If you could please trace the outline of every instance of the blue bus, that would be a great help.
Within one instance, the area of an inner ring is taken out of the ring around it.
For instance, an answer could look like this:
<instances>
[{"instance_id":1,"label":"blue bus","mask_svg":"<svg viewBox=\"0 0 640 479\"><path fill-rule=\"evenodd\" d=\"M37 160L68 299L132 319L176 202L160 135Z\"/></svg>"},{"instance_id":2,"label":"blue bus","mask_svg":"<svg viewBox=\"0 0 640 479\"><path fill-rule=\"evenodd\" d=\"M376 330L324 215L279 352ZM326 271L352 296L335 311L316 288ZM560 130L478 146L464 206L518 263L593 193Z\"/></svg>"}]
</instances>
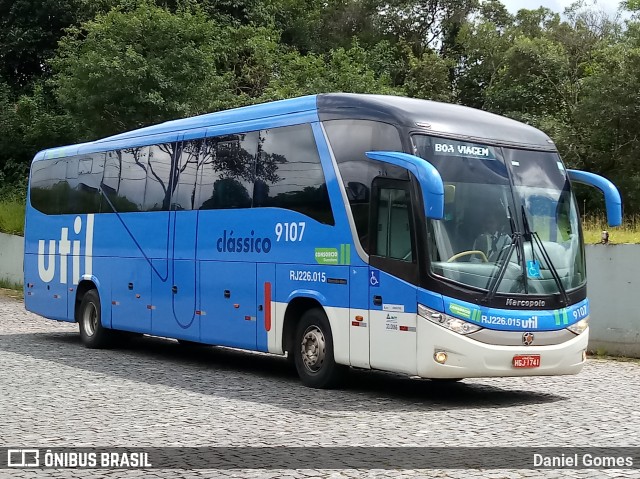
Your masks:
<instances>
[{"instance_id":1,"label":"blue bus","mask_svg":"<svg viewBox=\"0 0 640 479\"><path fill-rule=\"evenodd\" d=\"M587 345L589 311L583 238L572 183L580 182L603 190L610 225L621 223L621 198L610 181L590 173L566 169L551 138L537 129L506 118L462 106L393 96L346 94L323 94L261 104L158 124L87 143L45 150L36 154L31 167L25 229L25 308L53 320L78 322L82 342L89 348L107 347L128 332L173 338L185 344L200 343L286 355L292 359L304 384L324 389L336 385L347 368L376 369L433 379L450 380L477 377L576 374L583 367Z\"/></svg>"}]
</instances>

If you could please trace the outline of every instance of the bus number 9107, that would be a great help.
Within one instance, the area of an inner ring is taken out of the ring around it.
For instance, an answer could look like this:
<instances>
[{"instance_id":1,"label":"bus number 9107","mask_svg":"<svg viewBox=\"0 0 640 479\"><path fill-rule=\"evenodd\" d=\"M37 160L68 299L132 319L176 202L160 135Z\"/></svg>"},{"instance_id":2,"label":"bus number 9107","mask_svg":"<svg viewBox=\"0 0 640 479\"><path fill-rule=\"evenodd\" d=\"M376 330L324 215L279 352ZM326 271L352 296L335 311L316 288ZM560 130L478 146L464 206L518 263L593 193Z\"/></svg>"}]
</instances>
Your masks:
<instances>
[{"instance_id":1,"label":"bus number 9107","mask_svg":"<svg viewBox=\"0 0 640 479\"><path fill-rule=\"evenodd\" d=\"M304 233L306 226L306 222L293 222L291 223L277 223L275 226L275 232L278 242L282 239L287 242L302 241Z\"/></svg>"}]
</instances>

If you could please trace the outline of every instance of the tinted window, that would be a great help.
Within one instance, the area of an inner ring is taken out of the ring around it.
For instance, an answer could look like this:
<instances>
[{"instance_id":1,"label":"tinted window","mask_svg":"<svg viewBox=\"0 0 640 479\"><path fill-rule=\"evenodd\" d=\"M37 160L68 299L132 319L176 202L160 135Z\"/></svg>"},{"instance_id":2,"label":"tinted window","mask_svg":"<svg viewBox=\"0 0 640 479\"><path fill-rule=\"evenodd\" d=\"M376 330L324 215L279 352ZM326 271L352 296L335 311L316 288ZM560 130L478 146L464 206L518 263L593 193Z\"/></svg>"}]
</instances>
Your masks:
<instances>
[{"instance_id":1,"label":"tinted window","mask_svg":"<svg viewBox=\"0 0 640 479\"><path fill-rule=\"evenodd\" d=\"M200 159L201 171L201 178L199 188L199 200L198 205L200 209L250 208L252 203L253 185L255 177L255 162L258 146L258 132L250 132L207 139Z\"/></svg>"},{"instance_id":2,"label":"tinted window","mask_svg":"<svg viewBox=\"0 0 640 479\"><path fill-rule=\"evenodd\" d=\"M201 157L204 161L205 155L200 152L204 140L190 140L182 143L181 149L176 163L175 184L173 188L173 196L171 208L174 210L193 210L196 206L196 182L199 170L200 163L199 162Z\"/></svg>"},{"instance_id":3,"label":"tinted window","mask_svg":"<svg viewBox=\"0 0 640 479\"><path fill-rule=\"evenodd\" d=\"M377 220L378 222L377 228L376 255L401 260L412 261L412 254L410 220L410 197L406 190L401 189L381 188L378 206Z\"/></svg>"},{"instance_id":4,"label":"tinted window","mask_svg":"<svg viewBox=\"0 0 640 479\"><path fill-rule=\"evenodd\" d=\"M412 136L416 155L425 159L435 166L445 182L474 183L500 185L509 185L507 168L501 157L499 148L476 143L463 142L421 135Z\"/></svg>"},{"instance_id":5,"label":"tinted window","mask_svg":"<svg viewBox=\"0 0 640 479\"><path fill-rule=\"evenodd\" d=\"M370 189L373 179L377 176L387 176L404 179L408 178L406 170L369 159L364 155L366 151L402 151L402 145L398 131L394 126L384 123L365 120L331 120L323 123L343 180L360 240L365 251L370 251L368 242Z\"/></svg>"},{"instance_id":6,"label":"tinted window","mask_svg":"<svg viewBox=\"0 0 640 479\"><path fill-rule=\"evenodd\" d=\"M175 153L176 143L166 143L168 144L156 145L149 147L148 162L148 168L146 172L146 188L144 191L144 198L143 211L158 211L169 210L169 204L172 184L171 179L172 163Z\"/></svg>"},{"instance_id":7,"label":"tinted window","mask_svg":"<svg viewBox=\"0 0 640 479\"><path fill-rule=\"evenodd\" d=\"M96 153L89 155L83 155L67 159L67 176L66 181L68 190L65 198L61 198L62 213L73 214L79 214L96 213L100 212L100 195L99 188L104 172L104 165L105 153Z\"/></svg>"},{"instance_id":8,"label":"tinted window","mask_svg":"<svg viewBox=\"0 0 640 479\"><path fill-rule=\"evenodd\" d=\"M122 212L141 211L143 203L148 162L148 147L139 147L107 152L106 156L104 174L101 187L108 200L103 197L101 208L101 212L110 212L114 211Z\"/></svg>"},{"instance_id":9,"label":"tinted window","mask_svg":"<svg viewBox=\"0 0 640 479\"><path fill-rule=\"evenodd\" d=\"M114 152L106 152L105 163L103 178L101 184L103 195L101 199L101 212L111 212L116 211L117 195L120 176L120 157Z\"/></svg>"},{"instance_id":10,"label":"tinted window","mask_svg":"<svg viewBox=\"0 0 640 479\"><path fill-rule=\"evenodd\" d=\"M260 146L256 172L256 180L254 190L254 207L278 207L297 211L326 224L334 224L333 216L323 171L312 130L309 124L262 131L260 135Z\"/></svg>"},{"instance_id":11,"label":"tinted window","mask_svg":"<svg viewBox=\"0 0 640 479\"><path fill-rule=\"evenodd\" d=\"M557 153L508 149L503 149L505 160L511 167L513 175L513 180L515 185L522 185L531 187L546 188L561 190L568 187L568 182L566 172L564 166Z\"/></svg>"},{"instance_id":12,"label":"tinted window","mask_svg":"<svg viewBox=\"0 0 640 479\"><path fill-rule=\"evenodd\" d=\"M58 159L44 160L36 162L32 166L30 190L30 198L32 206L42 212L48 214L58 214L62 211L60 198L68 191L68 186L66 182L67 166L67 159Z\"/></svg>"}]
</instances>

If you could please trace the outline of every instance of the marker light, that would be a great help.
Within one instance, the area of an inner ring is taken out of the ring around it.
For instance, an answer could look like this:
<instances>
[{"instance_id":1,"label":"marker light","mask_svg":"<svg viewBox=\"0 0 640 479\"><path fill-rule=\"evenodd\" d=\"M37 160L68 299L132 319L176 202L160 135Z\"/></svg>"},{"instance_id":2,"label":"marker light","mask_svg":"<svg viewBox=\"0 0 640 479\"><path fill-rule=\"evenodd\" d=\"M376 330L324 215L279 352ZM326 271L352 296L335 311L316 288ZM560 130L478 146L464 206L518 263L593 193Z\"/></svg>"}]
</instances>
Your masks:
<instances>
[{"instance_id":1,"label":"marker light","mask_svg":"<svg viewBox=\"0 0 640 479\"><path fill-rule=\"evenodd\" d=\"M587 317L570 326L567 327L568 330L578 335L584 332L588 327L588 322L589 318L587 315Z\"/></svg>"},{"instance_id":2,"label":"marker light","mask_svg":"<svg viewBox=\"0 0 640 479\"><path fill-rule=\"evenodd\" d=\"M432 322L457 333L464 335L472 333L482 329L481 326L432 310L422 305L418 304L418 315Z\"/></svg>"},{"instance_id":3,"label":"marker light","mask_svg":"<svg viewBox=\"0 0 640 479\"><path fill-rule=\"evenodd\" d=\"M434 353L434 360L439 363L442 364L444 364L445 363L447 359L447 355L446 352L442 351L438 351Z\"/></svg>"}]
</instances>

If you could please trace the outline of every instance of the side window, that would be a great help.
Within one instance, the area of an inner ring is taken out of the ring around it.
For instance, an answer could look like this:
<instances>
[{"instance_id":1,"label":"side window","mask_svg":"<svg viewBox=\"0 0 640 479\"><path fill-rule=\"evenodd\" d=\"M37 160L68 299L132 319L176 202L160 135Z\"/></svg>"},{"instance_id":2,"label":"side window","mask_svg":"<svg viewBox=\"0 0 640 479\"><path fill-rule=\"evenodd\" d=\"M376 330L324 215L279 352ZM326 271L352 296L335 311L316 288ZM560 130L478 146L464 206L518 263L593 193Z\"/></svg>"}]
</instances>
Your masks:
<instances>
[{"instance_id":1,"label":"side window","mask_svg":"<svg viewBox=\"0 0 640 479\"><path fill-rule=\"evenodd\" d=\"M324 175L313 133L309 124L265 130L261 132L253 200L254 207L278 207L300 212L322 223L333 225L334 220Z\"/></svg>"},{"instance_id":2,"label":"side window","mask_svg":"<svg viewBox=\"0 0 640 479\"><path fill-rule=\"evenodd\" d=\"M171 176L173 161L176 155L176 149L177 143L168 143L149 147L148 160L148 167L146 173L146 189L144 189L144 198L143 211L168 211L171 195L172 182Z\"/></svg>"},{"instance_id":3,"label":"side window","mask_svg":"<svg viewBox=\"0 0 640 479\"><path fill-rule=\"evenodd\" d=\"M66 179L68 187L68 192L66 200L63 206L63 212L69 214L75 214L100 213L100 197L99 188L104 172L104 165L105 153L100 152L88 155L83 155L67 159L67 175Z\"/></svg>"},{"instance_id":4,"label":"side window","mask_svg":"<svg viewBox=\"0 0 640 479\"><path fill-rule=\"evenodd\" d=\"M405 261L412 261L411 223L410 219L411 209L410 195L405 189L381 188L379 194L377 217L377 233L375 255Z\"/></svg>"},{"instance_id":5,"label":"side window","mask_svg":"<svg viewBox=\"0 0 640 479\"><path fill-rule=\"evenodd\" d=\"M258 132L245 133L209 138L203 146L202 155L200 160L201 178L199 186L198 203L199 209L217 209L248 208L252 206L253 185L255 177L255 162L258 146Z\"/></svg>"},{"instance_id":6,"label":"side window","mask_svg":"<svg viewBox=\"0 0 640 479\"><path fill-rule=\"evenodd\" d=\"M148 165L148 147L137 147L107 152L105 162L104 174L101 186L111 205L103 198L100 212L110 212L114 210L120 212L133 212L142 210L145 188L146 172Z\"/></svg>"},{"instance_id":7,"label":"side window","mask_svg":"<svg viewBox=\"0 0 640 479\"><path fill-rule=\"evenodd\" d=\"M176 184L173 191L171 210L189 210L196 209L196 183L199 172L200 160L205 158L204 154L201 155L201 151L203 140L190 140L182 143L176 163L175 182Z\"/></svg>"},{"instance_id":8,"label":"side window","mask_svg":"<svg viewBox=\"0 0 640 479\"><path fill-rule=\"evenodd\" d=\"M403 179L407 178L406 170L369 159L364 155L368 151L402 151L402 144L398 130L393 125L369 120L331 120L323 123L345 187L358 234L362 247L369 253L369 243L368 239L370 210L370 192L373 179L378 176L386 176Z\"/></svg>"},{"instance_id":9,"label":"side window","mask_svg":"<svg viewBox=\"0 0 640 479\"><path fill-rule=\"evenodd\" d=\"M68 186L66 182L67 162L65 158L57 159L43 160L35 162L32 167L30 189L30 198L32 206L38 210L46 214L58 214L62 211L60 198L64 192L68 191Z\"/></svg>"},{"instance_id":10,"label":"side window","mask_svg":"<svg viewBox=\"0 0 640 479\"><path fill-rule=\"evenodd\" d=\"M103 213L110 213L118 210L116 206L118 202L118 189L120 178L120 171L121 165L120 156L114 151L106 152L105 161L104 172L101 184L102 194L100 211Z\"/></svg>"}]
</instances>

